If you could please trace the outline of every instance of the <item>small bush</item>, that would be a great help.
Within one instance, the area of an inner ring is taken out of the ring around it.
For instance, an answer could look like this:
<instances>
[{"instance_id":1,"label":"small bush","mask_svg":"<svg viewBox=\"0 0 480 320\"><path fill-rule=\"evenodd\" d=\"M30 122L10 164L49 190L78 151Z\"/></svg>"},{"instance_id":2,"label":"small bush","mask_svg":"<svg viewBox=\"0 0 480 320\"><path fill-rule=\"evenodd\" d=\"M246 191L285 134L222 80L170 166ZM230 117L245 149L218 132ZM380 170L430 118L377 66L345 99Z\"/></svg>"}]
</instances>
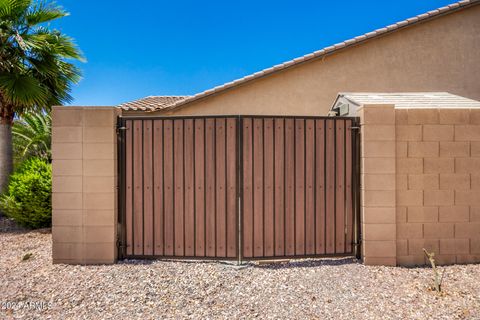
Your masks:
<instances>
[{"instance_id":1,"label":"small bush","mask_svg":"<svg viewBox=\"0 0 480 320\"><path fill-rule=\"evenodd\" d=\"M0 210L7 216L13 219L19 224L28 228L42 228L51 226L51 165L43 160L38 158L31 158L24 161L11 176L7 190L0 198Z\"/></svg>"}]
</instances>

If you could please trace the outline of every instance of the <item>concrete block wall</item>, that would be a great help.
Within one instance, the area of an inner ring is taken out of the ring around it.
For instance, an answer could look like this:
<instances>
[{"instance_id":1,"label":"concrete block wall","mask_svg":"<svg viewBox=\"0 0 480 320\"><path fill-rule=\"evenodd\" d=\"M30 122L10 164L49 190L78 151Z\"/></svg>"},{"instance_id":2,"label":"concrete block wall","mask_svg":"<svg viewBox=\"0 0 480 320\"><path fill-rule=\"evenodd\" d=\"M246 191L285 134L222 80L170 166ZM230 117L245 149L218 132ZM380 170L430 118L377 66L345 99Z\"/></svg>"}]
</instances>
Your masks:
<instances>
[{"instance_id":1,"label":"concrete block wall","mask_svg":"<svg viewBox=\"0 0 480 320\"><path fill-rule=\"evenodd\" d=\"M396 153L396 143L395 110L393 105L367 105L359 109L361 132L361 208L362 234L363 238L362 247L362 254L365 264L374 265L396 265L396 177L395 173Z\"/></svg>"},{"instance_id":2,"label":"concrete block wall","mask_svg":"<svg viewBox=\"0 0 480 320\"><path fill-rule=\"evenodd\" d=\"M358 109L361 126L361 166L362 252L365 263L371 265L416 265L425 263L422 248L436 252L438 263L443 264L480 262L480 109L451 109L439 108L417 109L396 108L392 105L364 105ZM54 107L53 112L53 135L52 140L53 162L53 263L88 264L114 263L116 259L117 198L116 121L119 111L111 107Z\"/></svg>"},{"instance_id":3,"label":"concrete block wall","mask_svg":"<svg viewBox=\"0 0 480 320\"><path fill-rule=\"evenodd\" d=\"M117 176L116 157L116 132L115 128L118 111L112 107L53 107L52 147L53 169L52 219L53 257L53 263L97 264L106 263L114 263L116 259L116 218L117 214L116 183Z\"/></svg>"},{"instance_id":4,"label":"concrete block wall","mask_svg":"<svg viewBox=\"0 0 480 320\"><path fill-rule=\"evenodd\" d=\"M420 265L426 263L422 249L434 251L438 264L471 263L480 261L480 110L472 109L425 108L421 109L397 109L392 105L364 105L360 110L362 129L362 210L364 243L363 252L366 264L409 265Z\"/></svg>"}]
</instances>

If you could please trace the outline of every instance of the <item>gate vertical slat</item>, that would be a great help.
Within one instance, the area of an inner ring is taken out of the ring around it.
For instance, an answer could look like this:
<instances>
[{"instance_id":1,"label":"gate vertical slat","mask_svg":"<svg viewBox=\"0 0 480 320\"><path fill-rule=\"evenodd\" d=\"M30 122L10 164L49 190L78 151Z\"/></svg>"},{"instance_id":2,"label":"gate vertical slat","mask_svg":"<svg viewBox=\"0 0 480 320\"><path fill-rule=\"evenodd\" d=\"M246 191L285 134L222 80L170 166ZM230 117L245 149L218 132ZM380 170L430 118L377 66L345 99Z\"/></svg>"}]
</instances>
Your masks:
<instances>
[{"instance_id":1,"label":"gate vertical slat","mask_svg":"<svg viewBox=\"0 0 480 320\"><path fill-rule=\"evenodd\" d=\"M243 257L248 258L253 257L253 197L253 139L252 135L253 131L253 120L246 117L243 121L243 198L243 221L242 228L243 238L242 236Z\"/></svg>"},{"instance_id":2,"label":"gate vertical slat","mask_svg":"<svg viewBox=\"0 0 480 320\"><path fill-rule=\"evenodd\" d=\"M326 135L325 133L326 141L326 156L326 170L325 174L326 178L326 195L325 199L326 207L326 220L325 224L326 240L326 254L335 254L335 163L336 159L335 154L335 119L330 120L326 120Z\"/></svg>"},{"instance_id":3,"label":"gate vertical slat","mask_svg":"<svg viewBox=\"0 0 480 320\"><path fill-rule=\"evenodd\" d=\"M295 255L295 143L294 136L295 138L294 119L287 118L285 121L285 138L284 140L285 144L284 148L285 154L285 186L286 190L285 195L285 252L287 256L291 256Z\"/></svg>"},{"instance_id":4,"label":"gate vertical slat","mask_svg":"<svg viewBox=\"0 0 480 320\"><path fill-rule=\"evenodd\" d=\"M216 171L215 158L215 119L206 119L206 132L205 153L206 157L205 162L206 168L205 172L206 184L206 206L205 210L206 220L206 228L205 232L206 236L206 257L216 257L216 238L215 195L216 191L215 184L215 175Z\"/></svg>"},{"instance_id":5,"label":"gate vertical slat","mask_svg":"<svg viewBox=\"0 0 480 320\"><path fill-rule=\"evenodd\" d=\"M136 120L133 124L133 141L134 139L133 148L133 181L134 191L133 200L134 204L133 213L133 233L134 255L143 255L143 178L143 137L143 131L142 120Z\"/></svg>"},{"instance_id":6,"label":"gate vertical slat","mask_svg":"<svg viewBox=\"0 0 480 320\"><path fill-rule=\"evenodd\" d=\"M126 128L125 165L125 186L126 190L125 209L126 214L125 225L126 233L125 231L126 239L126 255L133 255L133 190L133 183L132 179L133 169L133 149L132 151L133 143L133 130L131 121L127 121L125 126Z\"/></svg>"},{"instance_id":7,"label":"gate vertical slat","mask_svg":"<svg viewBox=\"0 0 480 320\"><path fill-rule=\"evenodd\" d=\"M275 231L274 216L274 162L273 158L274 154L273 148L274 144L273 134L274 128L273 119L267 117L264 121L263 147L264 153L263 159L264 161L264 225L264 255L269 257L274 256L274 235Z\"/></svg>"},{"instance_id":8,"label":"gate vertical slat","mask_svg":"<svg viewBox=\"0 0 480 320\"><path fill-rule=\"evenodd\" d=\"M217 118L215 126L215 151L216 177L215 181L216 187L215 191L216 195L215 203L216 223L216 255L221 257L226 256L226 181L226 167L225 160L226 162L225 144L226 138L225 123L225 119Z\"/></svg>"},{"instance_id":9,"label":"gate vertical slat","mask_svg":"<svg viewBox=\"0 0 480 320\"><path fill-rule=\"evenodd\" d=\"M205 178L205 119L195 119L195 141L194 145L195 151L195 196L195 223L196 227L195 232L195 255L199 257L204 257L206 253L205 250Z\"/></svg>"},{"instance_id":10,"label":"gate vertical slat","mask_svg":"<svg viewBox=\"0 0 480 320\"><path fill-rule=\"evenodd\" d=\"M316 231L315 216L315 143L315 127L314 120L307 119L305 123L305 187L305 240L305 255L315 255L315 235Z\"/></svg>"},{"instance_id":11,"label":"gate vertical slat","mask_svg":"<svg viewBox=\"0 0 480 320\"><path fill-rule=\"evenodd\" d=\"M346 218L346 236L345 247L346 253L353 253L352 249L353 235L352 229L353 227L353 223L354 207L352 199L352 183L353 167L352 163L353 157L352 135L355 134L352 130L352 120L346 120L345 137L345 182L345 192L346 200L345 198Z\"/></svg>"},{"instance_id":12,"label":"gate vertical slat","mask_svg":"<svg viewBox=\"0 0 480 320\"><path fill-rule=\"evenodd\" d=\"M315 144L316 142L315 150L316 154L315 158L316 174L315 180L316 184L316 188L315 192L316 198L315 218L316 232L316 254L325 254L326 247L325 242L326 237L325 228L326 215L325 214L325 174L325 120L315 120Z\"/></svg>"},{"instance_id":13,"label":"gate vertical slat","mask_svg":"<svg viewBox=\"0 0 480 320\"><path fill-rule=\"evenodd\" d=\"M336 184L336 188L335 192L336 198L336 215L335 222L336 236L335 253L345 253L345 190L344 186L345 180L345 121L341 120L336 122Z\"/></svg>"},{"instance_id":14,"label":"gate vertical slat","mask_svg":"<svg viewBox=\"0 0 480 320\"><path fill-rule=\"evenodd\" d=\"M184 149L184 140L183 119L179 119L174 121L174 140L173 144L174 148L174 158L173 162L174 168L174 225L174 244L175 248L174 253L175 256L184 256L184 217L185 213L184 208L184 159L183 153Z\"/></svg>"},{"instance_id":15,"label":"gate vertical slat","mask_svg":"<svg viewBox=\"0 0 480 320\"><path fill-rule=\"evenodd\" d=\"M154 130L153 141L153 162L154 172L153 176L154 184L154 206L153 204L154 214L154 255L163 255L164 241L163 215L164 211L163 207L164 203L163 199L164 195L163 182L163 120L154 120L153 123Z\"/></svg>"},{"instance_id":16,"label":"gate vertical slat","mask_svg":"<svg viewBox=\"0 0 480 320\"><path fill-rule=\"evenodd\" d=\"M226 156L226 189L226 230L227 234L226 238L227 252L226 257L236 258L238 252L237 245L237 227L238 223L237 210L237 154L238 150L237 141L237 119L229 118L226 121L226 138L225 142Z\"/></svg>"},{"instance_id":17,"label":"gate vertical slat","mask_svg":"<svg viewBox=\"0 0 480 320\"><path fill-rule=\"evenodd\" d=\"M152 143L153 145L152 136L152 120L144 120L143 123L143 178L143 209L144 213L143 216L144 220L143 224L144 240L144 255L152 255L153 253L154 242L153 217L153 160Z\"/></svg>"},{"instance_id":18,"label":"gate vertical slat","mask_svg":"<svg viewBox=\"0 0 480 320\"><path fill-rule=\"evenodd\" d=\"M174 256L174 214L173 166L174 161L173 158L173 120L165 120L164 123L164 191L164 243L165 241L164 252L165 256Z\"/></svg>"},{"instance_id":19,"label":"gate vertical slat","mask_svg":"<svg viewBox=\"0 0 480 320\"><path fill-rule=\"evenodd\" d=\"M295 255L305 255L305 123L304 119L295 119L295 197Z\"/></svg>"},{"instance_id":20,"label":"gate vertical slat","mask_svg":"<svg viewBox=\"0 0 480 320\"><path fill-rule=\"evenodd\" d=\"M185 119L184 124L184 161L185 165L184 170L184 185L185 183L184 202L185 218L184 222L185 226L185 256L190 257L195 256L195 215L194 192L195 185L194 184L194 138L193 131L194 133L193 120L191 119Z\"/></svg>"},{"instance_id":21,"label":"gate vertical slat","mask_svg":"<svg viewBox=\"0 0 480 320\"><path fill-rule=\"evenodd\" d=\"M263 155L263 119L254 119L253 122L253 225L254 257L260 257L264 256L264 224L263 226L264 218L264 206L263 202L264 198L264 188Z\"/></svg>"},{"instance_id":22,"label":"gate vertical slat","mask_svg":"<svg viewBox=\"0 0 480 320\"><path fill-rule=\"evenodd\" d=\"M285 162L284 151L284 119L274 119L274 124L275 128L274 133L274 173L274 205L275 209L274 213L275 219L275 250L274 255L279 256L285 255L284 240L285 229L284 225L285 215L284 205L285 191L284 184L285 170L284 166Z\"/></svg>"}]
</instances>

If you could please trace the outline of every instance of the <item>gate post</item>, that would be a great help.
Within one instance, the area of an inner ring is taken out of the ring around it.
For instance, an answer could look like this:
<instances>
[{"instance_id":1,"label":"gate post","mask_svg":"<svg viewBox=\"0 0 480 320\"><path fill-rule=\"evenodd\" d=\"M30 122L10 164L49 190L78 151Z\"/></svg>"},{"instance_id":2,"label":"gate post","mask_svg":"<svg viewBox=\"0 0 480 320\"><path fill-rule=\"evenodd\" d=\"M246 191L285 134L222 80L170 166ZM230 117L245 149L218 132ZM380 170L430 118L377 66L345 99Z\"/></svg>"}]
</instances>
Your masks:
<instances>
[{"instance_id":1,"label":"gate post","mask_svg":"<svg viewBox=\"0 0 480 320\"><path fill-rule=\"evenodd\" d=\"M360 149L361 151L360 126L360 118L356 118L353 123L352 132L352 138L353 144L352 148L353 159L352 163L353 167L352 169L353 175L353 184L352 193L354 216L354 225L353 242L354 249L353 253L357 259L362 259L362 247L361 222L362 224L361 215L361 157Z\"/></svg>"},{"instance_id":2,"label":"gate post","mask_svg":"<svg viewBox=\"0 0 480 320\"><path fill-rule=\"evenodd\" d=\"M118 259L124 259L126 254L125 224L125 209L126 201L125 178L125 133L126 129L124 120L121 116L117 116L117 125L116 129L117 137L117 175L118 179L117 184L117 192L118 196L117 198L118 202L117 207L118 207L117 218L118 221L117 226L117 243Z\"/></svg>"}]
</instances>

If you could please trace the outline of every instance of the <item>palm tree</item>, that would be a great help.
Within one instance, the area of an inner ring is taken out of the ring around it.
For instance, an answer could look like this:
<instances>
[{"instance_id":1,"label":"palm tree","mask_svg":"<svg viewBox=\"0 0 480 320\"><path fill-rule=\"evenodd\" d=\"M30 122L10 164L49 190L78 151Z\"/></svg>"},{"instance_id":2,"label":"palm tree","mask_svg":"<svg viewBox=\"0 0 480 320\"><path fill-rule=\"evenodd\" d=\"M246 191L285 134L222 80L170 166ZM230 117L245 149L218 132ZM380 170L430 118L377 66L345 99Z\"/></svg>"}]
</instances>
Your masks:
<instances>
[{"instance_id":1,"label":"palm tree","mask_svg":"<svg viewBox=\"0 0 480 320\"><path fill-rule=\"evenodd\" d=\"M13 137L13 142L14 164L20 164L25 158L34 157L40 158L48 162L51 162L51 117L49 113L39 112L26 112L22 117L15 121L12 129Z\"/></svg>"},{"instance_id":2,"label":"palm tree","mask_svg":"<svg viewBox=\"0 0 480 320\"><path fill-rule=\"evenodd\" d=\"M70 93L72 84L77 83L80 78L80 70L68 61L69 59L82 60L82 55L71 38L54 29L49 28L46 23L69 15L62 8L50 3L28 0L0 0L0 191L4 188L12 169L12 125L15 118L27 112L41 112L45 110L49 111L50 106L71 101Z\"/></svg>"}]
</instances>

